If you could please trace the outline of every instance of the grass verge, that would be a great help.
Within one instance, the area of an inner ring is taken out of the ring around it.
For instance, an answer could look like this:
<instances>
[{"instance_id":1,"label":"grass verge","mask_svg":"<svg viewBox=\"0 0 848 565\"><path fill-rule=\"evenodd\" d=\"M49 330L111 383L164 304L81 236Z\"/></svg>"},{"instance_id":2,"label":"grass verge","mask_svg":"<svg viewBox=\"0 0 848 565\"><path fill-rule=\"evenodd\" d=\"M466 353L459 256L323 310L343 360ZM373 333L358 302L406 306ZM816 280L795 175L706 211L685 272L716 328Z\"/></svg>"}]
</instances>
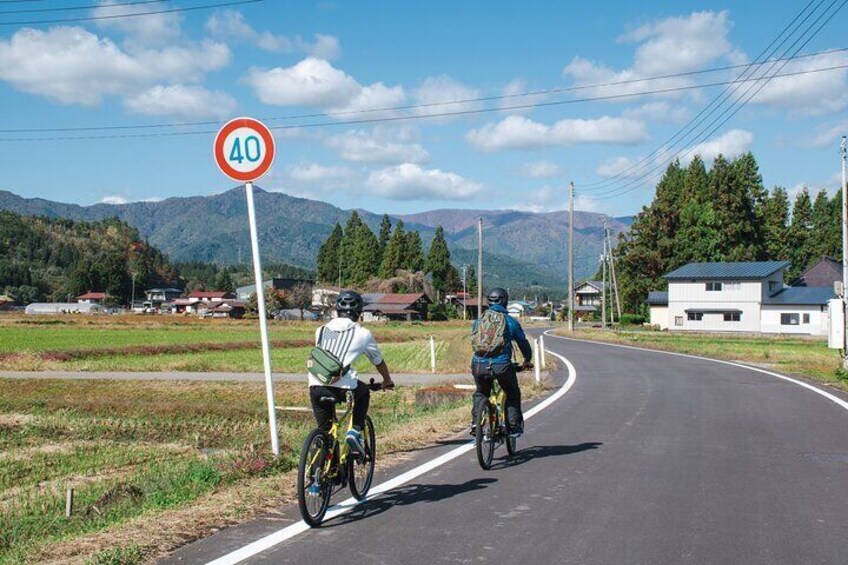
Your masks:
<instances>
[{"instance_id":1,"label":"grass verge","mask_svg":"<svg viewBox=\"0 0 848 565\"><path fill-rule=\"evenodd\" d=\"M711 334L684 334L642 330L626 331L579 330L569 334L566 330L557 330L557 334L578 339L620 344L681 353L745 363L787 374L804 377L844 391L848 391L848 381L840 377L838 371L840 360L838 351L828 349L826 341L802 337Z\"/></svg>"}]
</instances>

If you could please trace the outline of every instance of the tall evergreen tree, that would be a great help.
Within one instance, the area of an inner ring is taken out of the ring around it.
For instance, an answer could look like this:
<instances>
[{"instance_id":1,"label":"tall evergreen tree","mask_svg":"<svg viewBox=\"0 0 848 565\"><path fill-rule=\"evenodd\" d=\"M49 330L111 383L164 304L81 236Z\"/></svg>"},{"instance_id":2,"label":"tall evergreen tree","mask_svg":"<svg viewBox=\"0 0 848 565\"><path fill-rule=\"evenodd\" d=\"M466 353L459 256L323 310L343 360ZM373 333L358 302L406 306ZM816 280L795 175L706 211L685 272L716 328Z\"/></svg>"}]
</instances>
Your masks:
<instances>
[{"instance_id":1,"label":"tall evergreen tree","mask_svg":"<svg viewBox=\"0 0 848 565\"><path fill-rule=\"evenodd\" d=\"M784 188L777 186L772 191L771 195L767 200L764 211L764 227L763 232L764 240L765 258L769 260L790 260L788 231L789 217L789 202L787 193Z\"/></svg>"},{"instance_id":2,"label":"tall evergreen tree","mask_svg":"<svg viewBox=\"0 0 848 565\"><path fill-rule=\"evenodd\" d=\"M812 221L812 207L807 187L805 187L797 194L793 208L791 223L789 229L790 259L792 264L787 273L789 282L797 277L816 259L811 253L815 236L811 233Z\"/></svg>"},{"instance_id":3,"label":"tall evergreen tree","mask_svg":"<svg viewBox=\"0 0 848 565\"><path fill-rule=\"evenodd\" d=\"M351 276L352 276L354 251L356 245L356 241L360 231L359 229L362 224L362 220L357 212L353 211L346 224L343 232L343 236L340 247L341 281L342 286L346 286L350 284Z\"/></svg>"},{"instance_id":4,"label":"tall evergreen tree","mask_svg":"<svg viewBox=\"0 0 848 565\"><path fill-rule=\"evenodd\" d=\"M732 165L738 186L738 197L743 206L741 210L750 220L750 224L743 233L750 233L751 241L745 252L754 260L763 260L766 253L764 242L765 238L763 231L764 227L765 208L768 198L768 193L764 187L758 164L750 150L736 159Z\"/></svg>"},{"instance_id":5,"label":"tall evergreen tree","mask_svg":"<svg viewBox=\"0 0 848 565\"><path fill-rule=\"evenodd\" d=\"M435 290L441 294L450 289L447 288L447 279L453 267L450 262L450 253L444 235L444 231L442 226L437 226L424 266L424 270L432 274L432 283Z\"/></svg>"},{"instance_id":6,"label":"tall evergreen tree","mask_svg":"<svg viewBox=\"0 0 848 565\"><path fill-rule=\"evenodd\" d=\"M813 259L818 260L819 257L829 254L829 245L833 237L835 231L839 231L839 237L841 237L841 224L837 223L834 225L832 221L831 202L825 190L819 190L812 207L811 218L811 228L813 235L810 242L809 249Z\"/></svg>"},{"instance_id":7,"label":"tall evergreen tree","mask_svg":"<svg viewBox=\"0 0 848 565\"><path fill-rule=\"evenodd\" d=\"M392 224L388 214L384 214L381 221L379 235L379 257L381 263L387 245L391 235Z\"/></svg>"},{"instance_id":8,"label":"tall evergreen tree","mask_svg":"<svg viewBox=\"0 0 848 565\"><path fill-rule=\"evenodd\" d=\"M365 223L361 223L358 228L355 238L351 261L351 266L349 274L349 280L346 284L350 286L358 287L362 287L369 279L377 274L380 266L378 261L379 255L379 242L377 238Z\"/></svg>"},{"instance_id":9,"label":"tall evergreen tree","mask_svg":"<svg viewBox=\"0 0 848 565\"><path fill-rule=\"evenodd\" d=\"M403 263L405 269L413 272L417 272L424 269L424 256L422 243L419 232L415 231L410 231L406 234L404 250Z\"/></svg>"},{"instance_id":10,"label":"tall evergreen tree","mask_svg":"<svg viewBox=\"0 0 848 565\"><path fill-rule=\"evenodd\" d=\"M404 263L406 244L406 234L402 220L398 220L393 232L386 247L381 264L379 275L381 279L388 279L396 276L398 270L404 268Z\"/></svg>"},{"instance_id":11,"label":"tall evergreen tree","mask_svg":"<svg viewBox=\"0 0 848 565\"><path fill-rule=\"evenodd\" d=\"M340 256L339 254L343 237L343 231L341 226L337 223L331 233L319 249L317 260L317 280L326 283L337 283L339 278L339 264Z\"/></svg>"},{"instance_id":12,"label":"tall evergreen tree","mask_svg":"<svg viewBox=\"0 0 848 565\"><path fill-rule=\"evenodd\" d=\"M830 224L831 228L827 235L826 254L831 257L839 261L842 261L842 236L841 232L842 218L842 193L839 189L830 203Z\"/></svg>"},{"instance_id":13,"label":"tall evergreen tree","mask_svg":"<svg viewBox=\"0 0 848 565\"><path fill-rule=\"evenodd\" d=\"M718 223L721 227L716 247L718 254L717 260L736 261L749 261L757 259L756 235L754 229L755 220L752 202L739 176L736 167L719 154L714 161L710 176L710 200Z\"/></svg>"}]
</instances>

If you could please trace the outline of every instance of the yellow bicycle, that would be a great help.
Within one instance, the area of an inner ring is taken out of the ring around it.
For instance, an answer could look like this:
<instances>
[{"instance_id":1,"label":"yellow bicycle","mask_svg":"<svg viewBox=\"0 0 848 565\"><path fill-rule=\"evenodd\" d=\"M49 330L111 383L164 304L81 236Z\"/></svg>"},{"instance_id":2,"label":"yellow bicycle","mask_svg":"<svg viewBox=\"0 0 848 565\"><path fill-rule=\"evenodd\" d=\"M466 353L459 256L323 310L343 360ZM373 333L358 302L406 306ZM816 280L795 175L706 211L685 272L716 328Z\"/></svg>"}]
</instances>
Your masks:
<instances>
[{"instance_id":1,"label":"yellow bicycle","mask_svg":"<svg viewBox=\"0 0 848 565\"><path fill-rule=\"evenodd\" d=\"M367 415L362 433L366 453L356 454L351 452L345 438L353 423L353 391L347 391L345 400L346 410L340 418L334 418L329 433L317 427L307 436L300 457L297 482L299 508L304 521L313 527L320 526L327 511L334 488L338 491L349 485L353 497L360 501L366 497L372 483L376 456L375 432L372 420ZM318 399L322 403L341 404L335 397L328 396ZM368 386L372 391L381 390L381 384L375 384L372 378Z\"/></svg>"},{"instance_id":2,"label":"yellow bicycle","mask_svg":"<svg viewBox=\"0 0 848 565\"><path fill-rule=\"evenodd\" d=\"M482 402L482 406L475 409L475 444L478 461L482 469L487 470L491 468L495 450L502 444L506 445L508 456L513 456L517 450L517 437L510 437L506 415L506 395L500 386L496 378L492 378L492 388L489 397ZM519 372L526 367L514 363L515 371Z\"/></svg>"}]
</instances>

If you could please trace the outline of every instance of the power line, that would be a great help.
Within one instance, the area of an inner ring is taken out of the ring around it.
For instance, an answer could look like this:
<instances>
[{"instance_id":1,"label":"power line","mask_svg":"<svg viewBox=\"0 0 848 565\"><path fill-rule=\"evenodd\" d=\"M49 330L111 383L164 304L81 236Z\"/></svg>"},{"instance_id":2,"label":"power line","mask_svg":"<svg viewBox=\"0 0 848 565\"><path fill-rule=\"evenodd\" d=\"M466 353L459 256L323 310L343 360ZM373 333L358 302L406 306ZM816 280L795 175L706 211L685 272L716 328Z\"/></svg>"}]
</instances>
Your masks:
<instances>
[{"instance_id":1,"label":"power line","mask_svg":"<svg viewBox=\"0 0 848 565\"><path fill-rule=\"evenodd\" d=\"M538 96L546 94L602 88L639 82L647 82L714 72L743 67L748 67L752 64L746 64L712 68L704 70L654 76L645 78L543 90L505 95L450 100L438 102L367 109L265 117L259 118L264 121L278 121L379 113L426 108L430 107L500 100L513 98ZM164 123L154 124L135 124L104 126L86 126L51 128L24 128L0 129L0 133L50 133L88 131L105 131L207 126L221 124L216 120ZM848 51L848 47L844 47L795 56L792 60L806 59L823 55ZM535 103L528 105L499 107L486 111L500 111L519 108L523 109L552 103ZM561 104L606 100L611 97L594 97L555 102ZM611 96L629 97L668 92L655 90ZM718 82L691 86L681 88L704 88L728 83ZM765 61L756 65L765 65L771 61ZM439 118L446 114L434 114ZM833 70L837 67L820 70Z\"/></svg>"},{"instance_id":2,"label":"power line","mask_svg":"<svg viewBox=\"0 0 848 565\"><path fill-rule=\"evenodd\" d=\"M669 144L677 144L688 133L694 130L717 109L727 101L736 89L735 84L733 89L728 85L683 126L651 152L610 178L581 185L582 189L615 185L619 180L634 176L633 172L650 166L650 162L654 157L658 157L660 152L665 151ZM739 79L744 78L758 63L759 59L764 57L768 60L774 55L779 45L769 52L772 47L799 19L816 0L810 0L794 18L777 35L766 48L761 51L750 65L745 65L746 69L735 78ZM819 0L819 5L814 8L794 30L790 32L788 37L781 41L781 45L812 15L825 0Z\"/></svg>"},{"instance_id":3,"label":"power line","mask_svg":"<svg viewBox=\"0 0 848 565\"><path fill-rule=\"evenodd\" d=\"M707 139L728 121L773 79L784 75L778 74L787 63L785 63L770 76L763 75L755 79L745 92L729 106L696 134L694 139L687 143L685 147L690 148L684 153L679 153L657 164L645 174L630 181L620 186L600 191L590 195L597 200L605 200L618 197L628 192L638 189L641 183L652 180L660 175L665 168L674 160L691 154L698 145ZM844 0L796 50L796 53L803 49L844 6L848 0ZM797 45L803 38L825 15L838 0L834 0L816 19L788 48L787 52ZM756 88L750 95L747 94Z\"/></svg>"},{"instance_id":4,"label":"power line","mask_svg":"<svg viewBox=\"0 0 848 565\"><path fill-rule=\"evenodd\" d=\"M234 1L179 8L142 12L107 15L72 18L66 18L47 20L37 20L6 22L0 22L0 26L29 25L70 23L86 21L106 20L154 15L185 12L210 9L222 7L227 7L262 2L265 0L234 0Z\"/></svg>"},{"instance_id":5,"label":"power line","mask_svg":"<svg viewBox=\"0 0 848 565\"><path fill-rule=\"evenodd\" d=\"M540 103L436 113L417 115L410 115L353 120L270 126L274 130L309 129L313 128L380 123L402 121L423 120L442 117L450 117L488 113L509 110L565 105L588 102L628 98L700 89L731 84L738 82L756 81L761 79L748 78L741 81L733 80L631 93ZM175 137L193 135L207 135L216 133L216 130L187 131L132 134L116 134L81 136L24 137L0 138L0 142L28 141L55 141L168 137ZM788 77L825 72L848 68L848 64L820 68L775 75L771 78ZM211 122L216 125L222 122Z\"/></svg>"},{"instance_id":6,"label":"power line","mask_svg":"<svg viewBox=\"0 0 848 565\"><path fill-rule=\"evenodd\" d=\"M137 0L133 1L105 5L101 4L81 6L59 7L20 10L12 10L0 11L0 14L11 14L34 13L56 12L85 10L101 8L114 8L127 6L166 2L167 0Z\"/></svg>"}]
</instances>

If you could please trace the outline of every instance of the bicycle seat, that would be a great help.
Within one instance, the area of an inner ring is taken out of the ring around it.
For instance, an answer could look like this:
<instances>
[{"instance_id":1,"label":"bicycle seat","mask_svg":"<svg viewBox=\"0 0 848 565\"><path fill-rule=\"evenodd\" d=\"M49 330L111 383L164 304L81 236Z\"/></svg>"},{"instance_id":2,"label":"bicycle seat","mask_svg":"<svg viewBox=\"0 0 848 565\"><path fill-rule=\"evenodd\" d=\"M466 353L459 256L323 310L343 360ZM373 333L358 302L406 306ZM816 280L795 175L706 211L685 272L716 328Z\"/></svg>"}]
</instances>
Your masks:
<instances>
[{"instance_id":1,"label":"bicycle seat","mask_svg":"<svg viewBox=\"0 0 848 565\"><path fill-rule=\"evenodd\" d=\"M319 403L324 404L332 404L330 405L340 404L343 402L336 399L335 397L331 396L323 396L318 399Z\"/></svg>"}]
</instances>

